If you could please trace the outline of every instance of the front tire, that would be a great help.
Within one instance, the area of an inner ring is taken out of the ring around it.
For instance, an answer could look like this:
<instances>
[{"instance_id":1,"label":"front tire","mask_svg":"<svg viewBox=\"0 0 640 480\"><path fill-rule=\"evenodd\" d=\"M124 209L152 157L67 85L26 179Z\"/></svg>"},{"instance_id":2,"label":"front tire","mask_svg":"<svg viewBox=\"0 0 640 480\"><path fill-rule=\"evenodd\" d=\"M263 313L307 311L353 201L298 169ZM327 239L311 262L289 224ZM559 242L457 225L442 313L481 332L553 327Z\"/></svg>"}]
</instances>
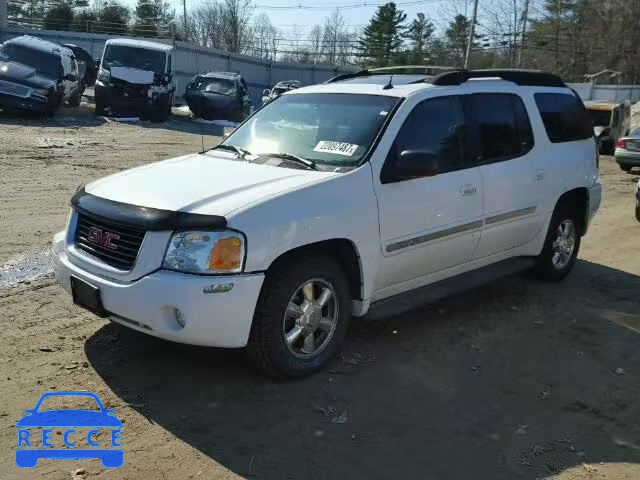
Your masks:
<instances>
[{"instance_id":1,"label":"front tire","mask_svg":"<svg viewBox=\"0 0 640 480\"><path fill-rule=\"evenodd\" d=\"M70 107L76 107L80 105L81 104L82 96L84 90L84 86L83 85L79 85L75 93L69 98L68 103Z\"/></svg>"},{"instance_id":2,"label":"front tire","mask_svg":"<svg viewBox=\"0 0 640 480\"><path fill-rule=\"evenodd\" d=\"M632 168L632 166L624 165L620 165L620 168L625 172L631 172Z\"/></svg>"},{"instance_id":3,"label":"front tire","mask_svg":"<svg viewBox=\"0 0 640 480\"><path fill-rule=\"evenodd\" d=\"M351 318L351 293L345 273L335 260L322 252L308 251L279 262L268 271L258 302L247 347L247 352L252 363L268 375L278 377L301 377L309 375L324 367L340 349Z\"/></svg>"},{"instance_id":4,"label":"front tire","mask_svg":"<svg viewBox=\"0 0 640 480\"><path fill-rule=\"evenodd\" d=\"M640 200L636 200L635 215L637 221L640 222Z\"/></svg>"},{"instance_id":5,"label":"front tire","mask_svg":"<svg viewBox=\"0 0 640 480\"><path fill-rule=\"evenodd\" d=\"M575 208L568 204L560 203L553 214L541 254L537 257L534 272L538 278L550 281L560 281L568 275L574 266L578 253L581 241L581 223Z\"/></svg>"}]
</instances>

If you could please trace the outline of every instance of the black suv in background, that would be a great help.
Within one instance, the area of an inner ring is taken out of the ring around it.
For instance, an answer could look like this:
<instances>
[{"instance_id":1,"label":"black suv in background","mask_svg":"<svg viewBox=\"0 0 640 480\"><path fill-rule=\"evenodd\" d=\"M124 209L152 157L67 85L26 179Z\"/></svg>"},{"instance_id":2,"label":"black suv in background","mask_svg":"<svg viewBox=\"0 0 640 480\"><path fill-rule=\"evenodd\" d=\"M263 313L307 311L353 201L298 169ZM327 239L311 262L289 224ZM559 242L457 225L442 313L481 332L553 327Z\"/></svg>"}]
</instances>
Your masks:
<instances>
[{"instance_id":1,"label":"black suv in background","mask_svg":"<svg viewBox=\"0 0 640 480\"><path fill-rule=\"evenodd\" d=\"M210 120L219 120L242 121L250 112L250 98L247 84L240 74L229 72L209 72L200 75L196 75L186 87L185 100L194 116Z\"/></svg>"},{"instance_id":2,"label":"black suv in background","mask_svg":"<svg viewBox=\"0 0 640 480\"><path fill-rule=\"evenodd\" d=\"M72 51L59 45L34 37L25 35L11 39L0 45L0 109L32 111L52 116L65 101L72 107L80 104L82 92L79 81L77 63Z\"/></svg>"}]
</instances>

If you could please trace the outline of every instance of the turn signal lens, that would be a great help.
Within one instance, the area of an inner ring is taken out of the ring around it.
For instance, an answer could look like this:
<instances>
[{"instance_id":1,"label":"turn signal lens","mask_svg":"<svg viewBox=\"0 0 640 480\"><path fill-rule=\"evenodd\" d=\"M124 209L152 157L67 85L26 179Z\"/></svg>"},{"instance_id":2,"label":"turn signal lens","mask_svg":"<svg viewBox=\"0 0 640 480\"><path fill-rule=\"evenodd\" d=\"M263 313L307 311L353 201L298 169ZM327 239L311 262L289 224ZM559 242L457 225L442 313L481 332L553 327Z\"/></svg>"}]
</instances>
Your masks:
<instances>
[{"instance_id":1,"label":"turn signal lens","mask_svg":"<svg viewBox=\"0 0 640 480\"><path fill-rule=\"evenodd\" d=\"M212 270L236 270L242 265L242 240L237 237L227 237L217 241L210 255L208 268Z\"/></svg>"}]
</instances>

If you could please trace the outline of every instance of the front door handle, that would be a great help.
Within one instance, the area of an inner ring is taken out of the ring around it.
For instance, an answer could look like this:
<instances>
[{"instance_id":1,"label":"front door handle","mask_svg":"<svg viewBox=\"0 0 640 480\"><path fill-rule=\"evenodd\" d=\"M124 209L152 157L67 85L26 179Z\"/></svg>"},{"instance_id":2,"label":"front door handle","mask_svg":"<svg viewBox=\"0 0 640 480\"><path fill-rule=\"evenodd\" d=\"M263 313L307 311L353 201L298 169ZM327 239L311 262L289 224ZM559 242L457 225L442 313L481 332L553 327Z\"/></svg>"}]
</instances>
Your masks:
<instances>
[{"instance_id":1,"label":"front door handle","mask_svg":"<svg viewBox=\"0 0 640 480\"><path fill-rule=\"evenodd\" d=\"M461 187L460 192L462 196L471 196L476 194L477 190L475 186L471 184L466 184Z\"/></svg>"},{"instance_id":2,"label":"front door handle","mask_svg":"<svg viewBox=\"0 0 640 480\"><path fill-rule=\"evenodd\" d=\"M535 174L535 180L539 181L544 179L545 174L544 170L537 170Z\"/></svg>"}]
</instances>

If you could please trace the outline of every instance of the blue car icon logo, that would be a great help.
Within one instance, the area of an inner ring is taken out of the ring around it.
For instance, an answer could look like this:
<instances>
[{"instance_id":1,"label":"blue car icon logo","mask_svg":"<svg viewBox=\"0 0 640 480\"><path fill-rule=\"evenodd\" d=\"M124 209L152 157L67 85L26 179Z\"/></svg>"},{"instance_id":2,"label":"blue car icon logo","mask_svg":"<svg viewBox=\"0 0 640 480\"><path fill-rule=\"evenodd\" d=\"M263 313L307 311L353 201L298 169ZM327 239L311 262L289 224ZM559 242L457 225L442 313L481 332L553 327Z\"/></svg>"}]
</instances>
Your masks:
<instances>
[{"instance_id":1,"label":"blue car icon logo","mask_svg":"<svg viewBox=\"0 0 640 480\"><path fill-rule=\"evenodd\" d=\"M58 392L49 392L42 395L34 408L25 410L26 415L17 422L18 432L18 447L15 453L16 466L23 468L35 467L39 459L100 459L105 468L117 468L123 465L124 457L120 442L122 423L115 415L113 409L106 409L95 393L83 391L62 391ZM100 410L68 409L44 410L40 408L44 400L51 397L82 397L94 399ZM62 439L64 448L54 448L53 428L62 435L57 437ZM109 431L108 442L96 440L96 436L105 430ZM35 431L31 428L41 428L41 438ZM82 431L76 429L86 430L86 434ZM62 428L63 432L58 431Z\"/></svg>"}]
</instances>

